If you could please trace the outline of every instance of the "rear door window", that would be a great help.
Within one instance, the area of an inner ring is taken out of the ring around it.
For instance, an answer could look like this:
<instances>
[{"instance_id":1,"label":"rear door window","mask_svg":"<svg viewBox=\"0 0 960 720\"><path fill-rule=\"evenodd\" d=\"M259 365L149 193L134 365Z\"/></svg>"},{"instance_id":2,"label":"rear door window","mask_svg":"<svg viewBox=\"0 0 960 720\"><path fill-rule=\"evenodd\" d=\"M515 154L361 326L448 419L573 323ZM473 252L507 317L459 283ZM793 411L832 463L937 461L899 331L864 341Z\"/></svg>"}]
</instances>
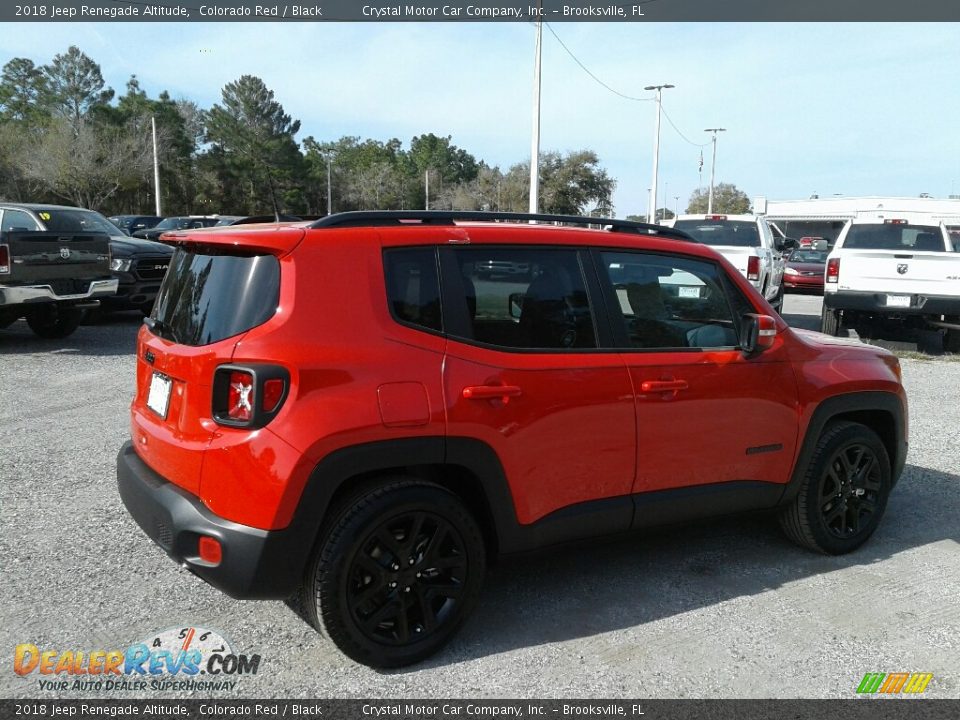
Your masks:
<instances>
[{"instance_id":1,"label":"rear door window","mask_svg":"<svg viewBox=\"0 0 960 720\"><path fill-rule=\"evenodd\" d=\"M177 248L157 297L152 316L152 329L155 334L179 344L194 346L206 345L244 332L265 322L275 314L279 301L280 262L273 255L234 255L195 251Z\"/></svg>"},{"instance_id":2,"label":"rear door window","mask_svg":"<svg viewBox=\"0 0 960 720\"><path fill-rule=\"evenodd\" d=\"M2 210L2 219L0 219L0 231L4 232L15 231L37 231L39 228L36 222L29 213L23 211L12 209Z\"/></svg>"},{"instance_id":3,"label":"rear door window","mask_svg":"<svg viewBox=\"0 0 960 720\"><path fill-rule=\"evenodd\" d=\"M444 265L444 283L448 270L454 273L453 286L462 288L463 305L456 311L456 318L466 317L463 327L447 327L449 333L478 343L505 348L552 351L569 351L598 348L594 317L578 252L572 249L490 246L452 249L453 262Z\"/></svg>"}]
</instances>

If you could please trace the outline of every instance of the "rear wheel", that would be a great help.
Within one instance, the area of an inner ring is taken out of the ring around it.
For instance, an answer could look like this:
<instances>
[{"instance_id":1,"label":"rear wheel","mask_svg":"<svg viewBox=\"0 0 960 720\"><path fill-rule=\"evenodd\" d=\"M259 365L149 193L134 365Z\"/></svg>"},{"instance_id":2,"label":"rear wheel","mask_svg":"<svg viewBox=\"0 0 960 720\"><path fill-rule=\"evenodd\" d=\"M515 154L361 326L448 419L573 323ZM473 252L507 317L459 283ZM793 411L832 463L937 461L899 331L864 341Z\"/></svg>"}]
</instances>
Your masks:
<instances>
[{"instance_id":1,"label":"rear wheel","mask_svg":"<svg viewBox=\"0 0 960 720\"><path fill-rule=\"evenodd\" d=\"M459 628L477 601L485 570L485 549L482 534L474 519L457 497L440 486L417 480L399 478L352 498L327 528L304 584L302 606L308 620L318 629L324 629L334 643L353 660L374 667L396 667L419 662L442 648Z\"/></svg>"},{"instance_id":2,"label":"rear wheel","mask_svg":"<svg viewBox=\"0 0 960 720\"><path fill-rule=\"evenodd\" d=\"M841 324L840 311L826 307L824 304L822 311L821 324L821 332L830 335L836 336L840 334Z\"/></svg>"},{"instance_id":3,"label":"rear wheel","mask_svg":"<svg viewBox=\"0 0 960 720\"><path fill-rule=\"evenodd\" d=\"M882 441L871 429L858 423L838 422L827 426L817 444L797 496L780 514L780 523L788 537L799 545L828 554L842 554L854 550L869 538L876 528L884 512L892 485L890 460Z\"/></svg>"},{"instance_id":4,"label":"rear wheel","mask_svg":"<svg viewBox=\"0 0 960 720\"><path fill-rule=\"evenodd\" d=\"M54 304L48 304L34 309L26 315L26 321L33 332L38 336L45 339L59 339L64 338L72 334L80 324L83 318L83 310L71 307L61 307Z\"/></svg>"}]
</instances>

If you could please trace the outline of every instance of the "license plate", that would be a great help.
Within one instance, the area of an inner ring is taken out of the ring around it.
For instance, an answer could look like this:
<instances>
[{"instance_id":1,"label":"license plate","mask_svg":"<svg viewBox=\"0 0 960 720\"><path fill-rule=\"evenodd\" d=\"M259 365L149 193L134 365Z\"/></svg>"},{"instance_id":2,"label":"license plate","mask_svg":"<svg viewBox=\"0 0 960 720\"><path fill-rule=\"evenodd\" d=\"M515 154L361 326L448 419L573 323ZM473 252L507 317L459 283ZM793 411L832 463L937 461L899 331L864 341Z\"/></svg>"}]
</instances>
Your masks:
<instances>
[{"instance_id":1,"label":"license plate","mask_svg":"<svg viewBox=\"0 0 960 720\"><path fill-rule=\"evenodd\" d=\"M681 286L679 289L679 297L688 298L700 298L700 287L685 287Z\"/></svg>"},{"instance_id":2,"label":"license plate","mask_svg":"<svg viewBox=\"0 0 960 720\"><path fill-rule=\"evenodd\" d=\"M911 303L911 296L893 295L886 295L886 305L889 307L901 307L903 308L910 307Z\"/></svg>"},{"instance_id":3,"label":"license plate","mask_svg":"<svg viewBox=\"0 0 960 720\"><path fill-rule=\"evenodd\" d=\"M147 407L156 413L162 418L166 418L168 409L172 380L156 372L152 376L147 402Z\"/></svg>"}]
</instances>

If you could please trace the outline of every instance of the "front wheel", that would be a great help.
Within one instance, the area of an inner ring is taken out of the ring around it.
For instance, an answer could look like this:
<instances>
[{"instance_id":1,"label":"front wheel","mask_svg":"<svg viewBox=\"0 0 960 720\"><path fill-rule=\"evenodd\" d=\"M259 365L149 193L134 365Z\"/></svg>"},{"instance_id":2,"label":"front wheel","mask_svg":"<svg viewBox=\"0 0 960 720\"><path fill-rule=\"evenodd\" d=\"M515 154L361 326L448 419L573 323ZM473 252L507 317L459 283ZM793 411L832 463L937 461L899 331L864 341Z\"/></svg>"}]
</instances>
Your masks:
<instances>
[{"instance_id":1,"label":"front wheel","mask_svg":"<svg viewBox=\"0 0 960 720\"><path fill-rule=\"evenodd\" d=\"M60 339L69 336L79 327L84 315L83 310L71 307L63 307L52 304L48 304L32 310L26 317L27 324L36 335L45 339Z\"/></svg>"},{"instance_id":2,"label":"front wheel","mask_svg":"<svg viewBox=\"0 0 960 720\"><path fill-rule=\"evenodd\" d=\"M318 629L323 628L340 650L358 662L374 667L398 667L421 661L443 647L463 623L478 599L486 564L483 536L475 520L456 495L437 485L414 479L397 478L351 499L327 529L304 583L302 606L309 621Z\"/></svg>"},{"instance_id":3,"label":"front wheel","mask_svg":"<svg viewBox=\"0 0 960 720\"><path fill-rule=\"evenodd\" d=\"M885 447L875 432L861 423L837 422L827 426L818 440L798 494L780 515L780 523L788 537L799 545L827 554L842 554L852 551L865 542L876 529L884 512L892 485L892 475L889 457Z\"/></svg>"}]
</instances>

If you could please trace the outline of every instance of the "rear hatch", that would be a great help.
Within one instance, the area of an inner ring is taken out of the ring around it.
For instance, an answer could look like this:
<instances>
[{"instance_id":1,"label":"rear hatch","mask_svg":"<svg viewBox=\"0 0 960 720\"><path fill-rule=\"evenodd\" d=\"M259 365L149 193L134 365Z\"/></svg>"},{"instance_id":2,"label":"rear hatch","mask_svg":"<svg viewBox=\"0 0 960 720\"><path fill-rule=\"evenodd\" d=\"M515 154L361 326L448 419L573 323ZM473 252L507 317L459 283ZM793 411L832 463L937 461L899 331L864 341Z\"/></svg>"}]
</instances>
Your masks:
<instances>
[{"instance_id":1,"label":"rear hatch","mask_svg":"<svg viewBox=\"0 0 960 720\"><path fill-rule=\"evenodd\" d=\"M86 293L91 281L110 277L110 262L109 237L103 233L89 232L62 233L34 231L12 231L0 234L0 244L6 244L11 260L9 274L0 275L0 282L7 285L50 285L57 295L70 295Z\"/></svg>"},{"instance_id":2,"label":"rear hatch","mask_svg":"<svg viewBox=\"0 0 960 720\"><path fill-rule=\"evenodd\" d=\"M159 474L194 494L198 493L204 451L220 427L212 420L212 386L216 367L231 361L236 345L247 331L268 321L276 312L279 301L282 242L271 248L246 246L234 242L238 233L228 233L218 237L199 233L173 238L180 244L172 257L151 316L146 319L138 339L136 395L131 409L133 442L140 457ZM295 230L297 238L303 235L302 230Z\"/></svg>"}]
</instances>

